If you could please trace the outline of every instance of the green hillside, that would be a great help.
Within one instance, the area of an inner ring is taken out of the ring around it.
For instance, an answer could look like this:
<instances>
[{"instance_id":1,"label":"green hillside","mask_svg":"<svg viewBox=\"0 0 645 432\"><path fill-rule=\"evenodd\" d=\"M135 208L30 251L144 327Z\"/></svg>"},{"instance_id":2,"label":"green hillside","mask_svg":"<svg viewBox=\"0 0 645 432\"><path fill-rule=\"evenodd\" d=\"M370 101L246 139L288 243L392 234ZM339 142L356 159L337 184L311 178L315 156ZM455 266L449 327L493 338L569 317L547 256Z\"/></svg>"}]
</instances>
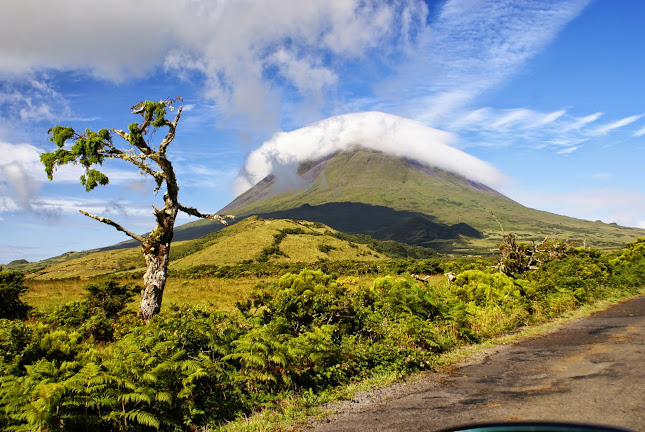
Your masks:
<instances>
[{"instance_id":1,"label":"green hillside","mask_svg":"<svg viewBox=\"0 0 645 432\"><path fill-rule=\"evenodd\" d=\"M265 219L258 217L249 217L238 223L198 239L174 242L171 249L171 258L170 271L176 270L180 271L199 266L220 266L254 262L287 263L291 262L308 263L324 260L337 261L353 260L360 261L373 261L387 259L386 255L374 249L371 245L357 243L344 239L334 230L323 224L303 221ZM53 263L30 274L30 279L41 280L76 278L86 278L104 275L145 271L145 264L139 247L72 255L69 259Z\"/></svg>"},{"instance_id":2,"label":"green hillside","mask_svg":"<svg viewBox=\"0 0 645 432\"><path fill-rule=\"evenodd\" d=\"M270 176L240 196L221 211L241 217L258 214L267 217L301 219L321 222L343 232L367 234L379 239L389 239L433 248L442 252L469 253L487 253L489 249L498 246L501 236L500 223L505 232L512 232L524 240L541 240L545 238L566 238L604 249L616 248L645 234L645 230L577 219L528 208L483 185L453 174L412 161L372 151L356 149L313 163L303 164L299 172L302 182L296 187L281 190L274 178ZM180 227L181 235L190 236L191 230L203 232L215 226L207 221L200 221Z\"/></svg>"}]
</instances>

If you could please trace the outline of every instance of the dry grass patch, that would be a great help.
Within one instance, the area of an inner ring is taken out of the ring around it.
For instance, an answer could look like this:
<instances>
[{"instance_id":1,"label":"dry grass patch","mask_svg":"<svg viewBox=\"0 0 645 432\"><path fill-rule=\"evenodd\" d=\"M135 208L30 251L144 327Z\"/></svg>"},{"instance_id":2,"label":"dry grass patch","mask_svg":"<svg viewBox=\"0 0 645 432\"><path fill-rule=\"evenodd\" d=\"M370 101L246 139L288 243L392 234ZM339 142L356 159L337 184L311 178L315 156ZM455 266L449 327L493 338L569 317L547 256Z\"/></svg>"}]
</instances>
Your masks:
<instances>
[{"instance_id":1,"label":"dry grass patch","mask_svg":"<svg viewBox=\"0 0 645 432\"><path fill-rule=\"evenodd\" d=\"M112 273L116 271L124 271L139 268L145 268L145 263L140 248L133 248L99 252L94 253L78 258L58 263L26 277L31 279L40 280L61 279L77 277L85 279L93 277Z\"/></svg>"},{"instance_id":2,"label":"dry grass patch","mask_svg":"<svg viewBox=\"0 0 645 432\"><path fill-rule=\"evenodd\" d=\"M31 279L26 281L26 284L29 288L25 294L21 296L22 300L29 305L43 312L49 312L68 302L81 300L85 294L83 287L89 282L86 280L48 280L44 281Z\"/></svg>"},{"instance_id":3,"label":"dry grass patch","mask_svg":"<svg viewBox=\"0 0 645 432\"><path fill-rule=\"evenodd\" d=\"M164 294L164 303L191 306L191 305L208 307L220 311L230 311L235 309L235 303L243 300L247 298L261 279L254 278L234 279L207 278L195 279L187 279L170 277L168 280Z\"/></svg>"},{"instance_id":4,"label":"dry grass patch","mask_svg":"<svg viewBox=\"0 0 645 432\"><path fill-rule=\"evenodd\" d=\"M280 244L280 250L288 256L280 256L271 259L278 261L293 261L294 259L301 262L314 262L320 260L341 261L350 260L373 261L380 260L385 258L366 245L360 244L354 244L353 248L349 242L325 235L316 236L304 234L297 235L287 235Z\"/></svg>"}]
</instances>

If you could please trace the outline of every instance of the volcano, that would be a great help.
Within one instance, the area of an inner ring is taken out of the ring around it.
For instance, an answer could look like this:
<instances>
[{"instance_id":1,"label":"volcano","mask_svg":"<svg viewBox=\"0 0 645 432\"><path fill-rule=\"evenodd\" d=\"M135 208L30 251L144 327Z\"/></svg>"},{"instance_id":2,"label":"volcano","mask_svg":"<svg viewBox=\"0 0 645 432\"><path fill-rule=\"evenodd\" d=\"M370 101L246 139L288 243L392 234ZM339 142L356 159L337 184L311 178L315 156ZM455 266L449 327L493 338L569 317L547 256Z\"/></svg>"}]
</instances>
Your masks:
<instances>
[{"instance_id":1,"label":"volcano","mask_svg":"<svg viewBox=\"0 0 645 432\"><path fill-rule=\"evenodd\" d=\"M358 147L351 150L337 153L320 160L301 164L294 175L281 177L269 175L221 210L219 214L234 214L238 219L253 215L269 218L304 220L323 223L337 230L352 234L365 234L380 240L393 240L413 245L428 247L446 253L479 254L488 252L500 244L503 233L513 233L522 241L541 240L548 238L570 239L589 246L605 249L624 246L626 242L645 235L645 230L572 218L528 208L485 185L455 174L408 159ZM180 239L195 238L219 227L207 221L198 221L178 228L175 235Z\"/></svg>"}]
</instances>

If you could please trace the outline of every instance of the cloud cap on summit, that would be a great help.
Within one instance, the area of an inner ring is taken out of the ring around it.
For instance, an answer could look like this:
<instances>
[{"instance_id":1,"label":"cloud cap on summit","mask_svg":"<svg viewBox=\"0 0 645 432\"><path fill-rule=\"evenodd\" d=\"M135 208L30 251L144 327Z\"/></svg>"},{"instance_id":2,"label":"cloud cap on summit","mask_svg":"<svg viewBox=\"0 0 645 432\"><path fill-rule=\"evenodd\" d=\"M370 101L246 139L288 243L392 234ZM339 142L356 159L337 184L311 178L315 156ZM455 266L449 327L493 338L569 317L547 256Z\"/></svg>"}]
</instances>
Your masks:
<instances>
[{"instance_id":1,"label":"cloud cap on summit","mask_svg":"<svg viewBox=\"0 0 645 432\"><path fill-rule=\"evenodd\" d=\"M419 122L389 114L374 111L347 114L329 118L290 132L279 132L248 156L246 164L236 183L236 193L241 194L268 175L273 174L279 177L285 171L302 162L321 159L337 152L360 146L364 148L379 151L399 157L407 158L465 177L470 180L494 187L507 183L509 179L488 163L453 147L457 140L457 136L451 133L428 127Z\"/></svg>"}]
</instances>

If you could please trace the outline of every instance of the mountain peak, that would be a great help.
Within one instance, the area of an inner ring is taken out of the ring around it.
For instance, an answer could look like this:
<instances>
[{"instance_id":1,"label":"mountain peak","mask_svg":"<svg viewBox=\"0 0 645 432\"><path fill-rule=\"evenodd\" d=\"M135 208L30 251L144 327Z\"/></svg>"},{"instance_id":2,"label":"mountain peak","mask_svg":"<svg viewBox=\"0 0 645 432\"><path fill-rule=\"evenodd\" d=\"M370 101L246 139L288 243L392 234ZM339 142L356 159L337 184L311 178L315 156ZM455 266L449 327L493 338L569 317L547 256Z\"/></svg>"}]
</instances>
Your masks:
<instances>
[{"instance_id":1,"label":"mountain peak","mask_svg":"<svg viewBox=\"0 0 645 432\"><path fill-rule=\"evenodd\" d=\"M392 156L384 152L368 149L355 145L349 150L337 152L319 160L302 163L290 174L271 174L240 196L221 211L227 213L246 214L271 211L288 207L296 207L305 203L313 205L331 202L358 202L375 205L384 205L395 209L419 211L423 213L429 213L429 199L434 202L439 199L441 203L449 202L451 196L460 191L474 191L493 196L506 200L511 200L484 184L427 165L412 159Z\"/></svg>"},{"instance_id":2,"label":"mountain peak","mask_svg":"<svg viewBox=\"0 0 645 432\"><path fill-rule=\"evenodd\" d=\"M628 241L643 235L645 231L580 220L527 208L480 182L429 165L410 158L400 157L354 145L350 150L340 151L314 161L305 162L295 166L289 175L269 175L220 211L242 217L253 215L275 218L303 219L323 223L343 232L366 234L382 240L391 240L430 247L442 252L487 253L499 244L502 235L500 227L506 232L513 232L522 240L542 240L546 237L575 239L597 247L617 247Z\"/></svg>"},{"instance_id":3,"label":"mountain peak","mask_svg":"<svg viewBox=\"0 0 645 432\"><path fill-rule=\"evenodd\" d=\"M380 112L360 112L331 117L295 131L278 133L249 155L243 174L238 178L237 192L242 193L270 174L281 170L286 166L296 166L300 163L324 159L337 153L350 150L356 146L375 151L381 151L394 157L411 159L436 168L463 176L479 183L494 187L507 182L507 178L488 163L453 147L458 137L451 133L428 127L416 121Z\"/></svg>"}]
</instances>

